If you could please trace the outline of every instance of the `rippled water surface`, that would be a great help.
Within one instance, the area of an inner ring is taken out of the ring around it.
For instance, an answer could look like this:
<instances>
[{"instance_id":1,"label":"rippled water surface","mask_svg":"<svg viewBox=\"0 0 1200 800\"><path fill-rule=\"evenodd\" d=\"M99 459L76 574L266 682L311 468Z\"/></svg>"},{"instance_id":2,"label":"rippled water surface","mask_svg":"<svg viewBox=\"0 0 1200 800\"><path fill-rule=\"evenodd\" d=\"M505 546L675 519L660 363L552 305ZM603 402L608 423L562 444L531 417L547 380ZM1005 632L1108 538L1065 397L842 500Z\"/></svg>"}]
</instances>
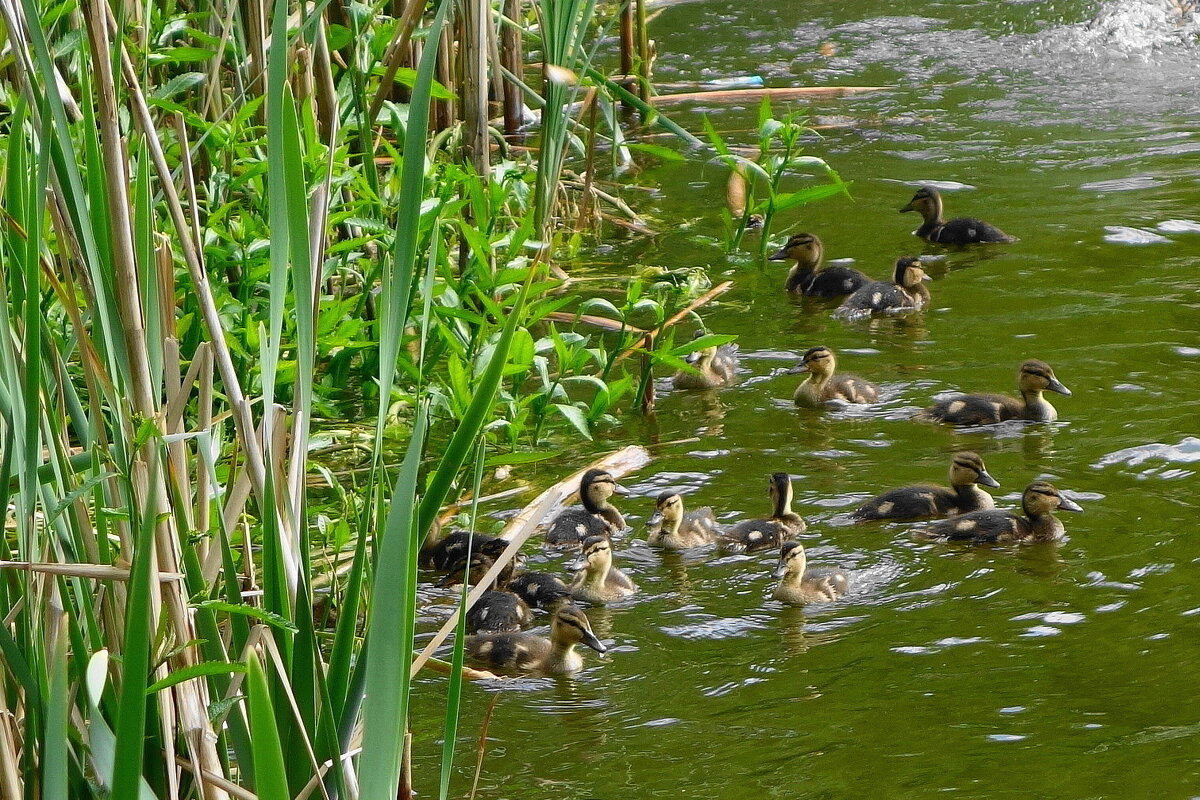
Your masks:
<instances>
[{"instance_id":1,"label":"rippled water surface","mask_svg":"<svg viewBox=\"0 0 1200 800\"><path fill-rule=\"evenodd\" d=\"M622 504L636 532L619 541L617 559L643 588L631 601L587 613L611 652L571 680L526 679L466 692L456 788L469 787L480 720L497 692L479 798L802 797L1191 797L1200 795L1200 531L1197 527L1200 413L1200 48L1120 13L1137 6L1051 2L905 3L880 4L767 0L749 5L704 1L667 5L652 23L658 80L683 82L755 73L769 84L886 86L884 91L801 106L825 137L811 146L853 184L854 200L836 199L783 215L776 234L807 229L823 237L827 254L882 278L898 254L932 255L932 308L923 315L848 325L829 318L830 307L791 300L780 291L785 268L725 254L719 231L726 173L718 166L650 165L636 179L655 190L639 204L661 236L614 240L576 273L627 274L631 265L704 266L736 287L705 313L712 330L740 334L744 373L740 384L715 396L663 393L654 420L632 417L590 446L596 453L632 442L650 446L656 459L624 481L640 495ZM998 505L1011 508L1029 481L1045 476L1077 498L1087 513L1063 516L1069 538L1055 545L969 549L921 541L907 525L849 526L842 515L858 501L888 487L945 478L950 453L976 449L999 482ZM726 520L766 513L765 476L776 469L793 473L811 563L843 566L855 587L843 603L801 611L770 601L772 556L663 555L645 547L640 530L661 487L680 486L691 505L711 505ZM949 389L1013 392L1017 365L1028 356L1047 360L1075 395L1051 398L1061 413L1057 424L962 432L915 423L910 413ZM885 401L866 409L814 413L791 406L796 377L780 373L815 343L836 349L843 367L881 384ZM1015 246L962 252L924 246L910 235L914 216L895 213L921 181L943 184L948 214L981 216L1021 238ZM416 697L417 785L435 783L444 682L424 679ZM748 142L758 109L753 105L676 111L693 130L706 112L729 138ZM562 463L521 475L543 486L566 472ZM558 569L561 559L533 553L530 561ZM1082 24L1099 9L1104 25Z\"/></svg>"}]
</instances>

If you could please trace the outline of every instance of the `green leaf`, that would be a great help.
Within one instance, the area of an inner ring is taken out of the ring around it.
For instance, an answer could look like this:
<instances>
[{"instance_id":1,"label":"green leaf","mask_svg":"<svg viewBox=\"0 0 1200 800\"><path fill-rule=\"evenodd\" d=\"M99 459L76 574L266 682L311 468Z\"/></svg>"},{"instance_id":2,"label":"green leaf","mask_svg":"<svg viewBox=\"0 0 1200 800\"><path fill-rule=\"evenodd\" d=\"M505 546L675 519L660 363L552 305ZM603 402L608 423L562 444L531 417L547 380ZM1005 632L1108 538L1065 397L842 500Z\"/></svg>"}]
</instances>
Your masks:
<instances>
[{"instance_id":1,"label":"green leaf","mask_svg":"<svg viewBox=\"0 0 1200 800\"><path fill-rule=\"evenodd\" d=\"M676 151L664 146L645 143L628 143L624 146L631 150L642 152L652 155L664 161L673 162L687 162L687 157L681 154Z\"/></svg>"},{"instance_id":2,"label":"green leaf","mask_svg":"<svg viewBox=\"0 0 1200 800\"><path fill-rule=\"evenodd\" d=\"M191 679L204 676L237 673L243 673L247 672L247 666L240 662L228 662L208 661L186 667L172 672L166 677L147 687L146 692L149 695Z\"/></svg>"},{"instance_id":3,"label":"green leaf","mask_svg":"<svg viewBox=\"0 0 1200 800\"><path fill-rule=\"evenodd\" d=\"M251 617L278 629L293 632L297 631L297 627L284 617L261 608L243 604L236 604L215 600L209 600L194 604L196 608L219 611Z\"/></svg>"},{"instance_id":4,"label":"green leaf","mask_svg":"<svg viewBox=\"0 0 1200 800\"><path fill-rule=\"evenodd\" d=\"M557 403L553 405L581 435L588 440L593 439L589 430L586 413L575 405L561 403Z\"/></svg>"},{"instance_id":5,"label":"green leaf","mask_svg":"<svg viewBox=\"0 0 1200 800\"><path fill-rule=\"evenodd\" d=\"M280 736L276 723L275 711L267 681L256 651L251 650L248 665L247 689L251 738L254 757L254 790L259 800L286 800L290 798Z\"/></svg>"},{"instance_id":6,"label":"green leaf","mask_svg":"<svg viewBox=\"0 0 1200 800\"><path fill-rule=\"evenodd\" d=\"M150 96L153 100L166 101L178 95L192 92L204 84L206 80L206 74L198 72L187 72L174 77L165 84L155 89Z\"/></svg>"}]
</instances>

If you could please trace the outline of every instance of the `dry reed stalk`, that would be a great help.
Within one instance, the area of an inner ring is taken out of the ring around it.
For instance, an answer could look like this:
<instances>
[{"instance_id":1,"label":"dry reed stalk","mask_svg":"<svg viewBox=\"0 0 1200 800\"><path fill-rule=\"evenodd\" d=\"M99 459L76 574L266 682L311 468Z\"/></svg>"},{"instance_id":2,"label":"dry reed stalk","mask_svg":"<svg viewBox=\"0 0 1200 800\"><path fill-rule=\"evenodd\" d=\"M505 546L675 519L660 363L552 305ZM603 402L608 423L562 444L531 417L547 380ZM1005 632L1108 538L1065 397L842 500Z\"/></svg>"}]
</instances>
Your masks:
<instances>
[{"instance_id":1,"label":"dry reed stalk","mask_svg":"<svg viewBox=\"0 0 1200 800\"><path fill-rule=\"evenodd\" d=\"M638 62L638 75L639 79L637 93L643 102L649 102L651 98L651 74L653 57L648 32L648 27L645 0L630 0L635 3Z\"/></svg>"},{"instance_id":2,"label":"dry reed stalk","mask_svg":"<svg viewBox=\"0 0 1200 800\"><path fill-rule=\"evenodd\" d=\"M650 454L641 446L631 445L599 459L547 489L508 522L498 537L509 541L508 545L491 567L469 593L466 602L466 609L470 608L489 587L505 566L515 555L544 519L556 510L561 509L567 500L577 491L580 479L587 470L595 468L604 469L618 478L650 462ZM413 662L410 673L415 676L456 627L460 609L456 609Z\"/></svg>"},{"instance_id":3,"label":"dry reed stalk","mask_svg":"<svg viewBox=\"0 0 1200 800\"><path fill-rule=\"evenodd\" d=\"M696 101L709 103L757 101L765 97L780 100L809 98L814 99L838 98L851 95L883 90L889 87L786 87L735 89L693 92L665 95L656 95L646 100L654 106Z\"/></svg>"},{"instance_id":4,"label":"dry reed stalk","mask_svg":"<svg viewBox=\"0 0 1200 800\"><path fill-rule=\"evenodd\" d=\"M31 572L89 579L124 582L130 579L130 570L126 568L97 564L15 561L0 561L0 570L13 569ZM186 576L180 572L158 572L158 581L164 583L180 581Z\"/></svg>"},{"instance_id":5,"label":"dry reed stalk","mask_svg":"<svg viewBox=\"0 0 1200 800\"><path fill-rule=\"evenodd\" d=\"M453 62L455 50L452 38L453 26L447 25L442 29L440 46L438 47L435 78L453 95L458 96L458 91ZM454 99L448 98L441 100L435 100L431 102L433 122L432 129L436 131L446 130L454 126L458 118L456 103Z\"/></svg>"},{"instance_id":6,"label":"dry reed stalk","mask_svg":"<svg viewBox=\"0 0 1200 800\"><path fill-rule=\"evenodd\" d=\"M620 14L619 47L620 53L619 66L621 74L620 83L629 89L629 82L634 79L634 56L636 48L635 13L634 0L624 0L621 5ZM628 108L628 103L623 101L623 105Z\"/></svg>"},{"instance_id":7,"label":"dry reed stalk","mask_svg":"<svg viewBox=\"0 0 1200 800\"><path fill-rule=\"evenodd\" d=\"M733 218L738 219L745 217L748 191L748 184L744 166L739 163L731 169L726 188L726 198L727 206Z\"/></svg>"},{"instance_id":8,"label":"dry reed stalk","mask_svg":"<svg viewBox=\"0 0 1200 800\"><path fill-rule=\"evenodd\" d=\"M460 43L462 59L462 79L460 96L462 100L461 116L464 124L462 139L466 156L480 179L486 185L490 178L490 153L488 123L488 97L487 58L490 22L490 0L463 0L462 26L465 36Z\"/></svg>"},{"instance_id":9,"label":"dry reed stalk","mask_svg":"<svg viewBox=\"0 0 1200 800\"><path fill-rule=\"evenodd\" d=\"M500 697L500 692L495 692L492 696L482 721L476 747L477 756L469 800L474 800L481 775L483 762L486 752L487 738L495 707Z\"/></svg>"},{"instance_id":10,"label":"dry reed stalk","mask_svg":"<svg viewBox=\"0 0 1200 800\"><path fill-rule=\"evenodd\" d=\"M522 75L524 67L523 37L520 22L522 15L522 0L503 0L503 16L500 35L501 63L502 67L514 76L518 77ZM524 105L521 87L512 80L504 80L503 98L504 130L507 135L515 135L523 124Z\"/></svg>"},{"instance_id":11,"label":"dry reed stalk","mask_svg":"<svg viewBox=\"0 0 1200 800\"><path fill-rule=\"evenodd\" d=\"M398 70L407 60L409 64L417 64L418 54L410 50L411 37L424 9L424 0L408 0L404 7L404 12L382 59L385 69L375 96L370 105L368 119L372 124L376 120L384 102L390 94ZM410 58L404 59L407 54Z\"/></svg>"}]
</instances>

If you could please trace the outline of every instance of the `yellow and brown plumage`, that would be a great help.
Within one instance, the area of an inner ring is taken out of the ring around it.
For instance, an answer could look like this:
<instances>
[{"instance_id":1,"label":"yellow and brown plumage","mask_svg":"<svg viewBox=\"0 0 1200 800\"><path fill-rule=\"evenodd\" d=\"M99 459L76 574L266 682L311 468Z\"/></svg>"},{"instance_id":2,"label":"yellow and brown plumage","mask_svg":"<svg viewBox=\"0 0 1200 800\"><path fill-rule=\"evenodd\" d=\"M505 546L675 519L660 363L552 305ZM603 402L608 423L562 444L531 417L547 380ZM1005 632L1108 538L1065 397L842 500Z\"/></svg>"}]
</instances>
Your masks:
<instances>
[{"instance_id":1,"label":"yellow and brown plumage","mask_svg":"<svg viewBox=\"0 0 1200 800\"><path fill-rule=\"evenodd\" d=\"M1000 485L987 471L981 458L973 452L964 451L955 454L951 462L948 487L924 484L893 489L867 501L852 513L853 518L861 520L908 519L953 515L994 508L994 501L991 495L978 488L978 482L994 488Z\"/></svg>"},{"instance_id":2,"label":"yellow and brown plumage","mask_svg":"<svg viewBox=\"0 0 1200 800\"><path fill-rule=\"evenodd\" d=\"M895 261L891 281L875 281L861 287L848 297L834 313L835 317L845 320L854 320L866 317L874 313L892 313L925 309L930 304L930 293L923 283L931 279L923 270L919 259L912 257L903 257Z\"/></svg>"},{"instance_id":3,"label":"yellow and brown plumage","mask_svg":"<svg viewBox=\"0 0 1200 800\"><path fill-rule=\"evenodd\" d=\"M822 266L824 249L821 239L814 234L800 233L790 237L783 247L769 257L771 261L793 260L795 263L785 279L785 291L811 297L832 298L851 294L864 285L870 283L870 278L857 269L841 266Z\"/></svg>"},{"instance_id":4,"label":"yellow and brown plumage","mask_svg":"<svg viewBox=\"0 0 1200 800\"><path fill-rule=\"evenodd\" d=\"M772 473L769 479L768 492L772 502L772 515L768 518L743 521L729 528L721 538L724 548L731 552L751 551L777 547L783 542L803 532L807 528L804 519L792 511L793 488L790 475L783 472Z\"/></svg>"},{"instance_id":5,"label":"yellow and brown plumage","mask_svg":"<svg viewBox=\"0 0 1200 800\"><path fill-rule=\"evenodd\" d=\"M931 524L926 530L928 534L948 540L971 541L983 543L994 543L1036 541L1050 541L1060 538L1066 529L1053 513L1057 510L1080 512L1084 511L1078 504L1063 495L1051 484L1045 481L1034 481L1024 491L1022 497L1022 515L995 509L974 512Z\"/></svg>"},{"instance_id":6,"label":"yellow and brown plumage","mask_svg":"<svg viewBox=\"0 0 1200 800\"><path fill-rule=\"evenodd\" d=\"M577 573L570 587L574 599L594 604L602 604L622 599L637 592L637 587L631 579L613 565L612 546L608 537L603 535L592 535L584 541L581 555L567 568Z\"/></svg>"},{"instance_id":7,"label":"yellow and brown plumage","mask_svg":"<svg viewBox=\"0 0 1200 800\"><path fill-rule=\"evenodd\" d=\"M943 208L942 198L937 190L931 187L920 187L908 204L900 209L901 213L916 211L922 215L923 223L913 234L934 243L963 245L977 243L1011 243L1018 240L989 223L973 218L958 218L947 221L942 218Z\"/></svg>"},{"instance_id":8,"label":"yellow and brown plumage","mask_svg":"<svg viewBox=\"0 0 1200 800\"><path fill-rule=\"evenodd\" d=\"M581 478L579 493L582 505L565 509L550 524L546 533L546 543L557 546L575 546L589 536L599 534L608 535L625 529L626 525L623 515L608 501L613 494L624 495L628 491L619 485L611 474L601 469L589 469Z\"/></svg>"},{"instance_id":9,"label":"yellow and brown plumage","mask_svg":"<svg viewBox=\"0 0 1200 800\"><path fill-rule=\"evenodd\" d=\"M808 569L806 555L803 545L798 540L782 543L779 562L772 575L780 580L773 593L774 598L788 604L801 605L834 601L845 595L849 588L848 578L842 570L835 568L822 568Z\"/></svg>"},{"instance_id":10,"label":"yellow and brown plumage","mask_svg":"<svg viewBox=\"0 0 1200 800\"><path fill-rule=\"evenodd\" d=\"M649 534L647 540L649 545L669 549L685 549L710 544L716 541L721 531L711 508L705 507L685 511L682 496L674 491L661 493L656 502L656 511L648 521Z\"/></svg>"},{"instance_id":11,"label":"yellow and brown plumage","mask_svg":"<svg viewBox=\"0 0 1200 800\"><path fill-rule=\"evenodd\" d=\"M574 650L576 645L583 644L601 654L606 653L606 648L594 634L586 615L575 606L567 605L556 609L551 619L550 637L546 638L532 633L494 633L469 636L464 644L470 658L497 668L553 674L571 673L583 668L582 656Z\"/></svg>"},{"instance_id":12,"label":"yellow and brown plumage","mask_svg":"<svg viewBox=\"0 0 1200 800\"><path fill-rule=\"evenodd\" d=\"M819 406L830 401L840 401L862 404L875 402L880 394L876 386L854 375L846 374L836 374L836 355L826 346L816 346L805 352L800 363L787 372L791 374L807 373L808 377L796 388L793 398L796 405Z\"/></svg>"},{"instance_id":13,"label":"yellow and brown plumage","mask_svg":"<svg viewBox=\"0 0 1200 800\"><path fill-rule=\"evenodd\" d=\"M977 425L992 424L1011 419L1051 422L1057 419L1057 410L1043 397L1043 392L1050 391L1069 396L1072 392L1057 379L1052 368L1045 362L1031 358L1023 363L1018 372L1018 388L1021 395L1020 399L1001 394L959 394L942 400L921 412L920 418L927 420L958 425Z\"/></svg>"}]
</instances>

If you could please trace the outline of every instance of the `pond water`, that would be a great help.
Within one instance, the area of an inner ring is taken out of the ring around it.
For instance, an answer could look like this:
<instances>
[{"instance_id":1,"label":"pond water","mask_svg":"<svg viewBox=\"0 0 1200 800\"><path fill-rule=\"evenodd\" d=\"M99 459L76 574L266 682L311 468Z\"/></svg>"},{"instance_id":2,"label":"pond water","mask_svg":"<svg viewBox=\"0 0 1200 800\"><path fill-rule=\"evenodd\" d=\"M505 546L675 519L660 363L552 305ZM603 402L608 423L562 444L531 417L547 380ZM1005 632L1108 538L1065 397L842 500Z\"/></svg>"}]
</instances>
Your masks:
<instances>
[{"instance_id":1,"label":"pond water","mask_svg":"<svg viewBox=\"0 0 1200 800\"><path fill-rule=\"evenodd\" d=\"M621 504L635 530L618 541L617 559L643 588L635 599L587 613L611 651L572 679L507 681L495 707L478 798L639 798L698 793L713 797L1099 797L1200 795L1200 548L1197 543L1200 394L1200 49L1155 26L1139 28L1135 4L1105 5L1115 24L1103 30L1081 26L1099 7L1077 2L970 2L881 4L765 0L746 5L707 1L668 5L652 22L659 81L694 81L756 73L770 85L889 86L857 97L791 105L827 127L811 148L853 182L852 195L785 213L772 239L805 229L823 237L827 254L882 278L899 254L931 255L933 307L922 315L847 325L830 317L830 307L792 300L780 290L786 267L724 252L718 211L724 200L726 169L692 164L651 165L635 179L654 191L636 201L661 236L614 240L573 272L628 275L629 265L707 266L714 281L732 278L736 287L704 313L711 330L739 334L743 369L741 383L714 396L664 392L653 421L631 415L570 462L518 473L544 486L595 454L634 442L651 446L655 461L623 481L639 495ZM999 482L997 505L1013 508L1027 482L1046 476L1085 506L1084 515L1062 514L1069 536L1053 546L963 547L921 541L907 524L853 526L838 516L866 497L895 485L944 480L950 455L960 448L977 450ZM793 473L810 564L843 566L855 586L848 598L829 607L785 608L769 599L775 556L662 555L644 546L644 522L661 487L680 487L691 506L710 505L726 520L767 513L766 475L776 470ZM909 414L949 389L1014 392L1016 367L1029 356L1047 360L1074 396L1053 396L1059 423L961 432L913 422ZM838 351L841 366L885 387L883 403L854 411L798 411L790 401L798 376L780 374L816 343ZM962 251L925 245L910 235L916 216L896 213L921 181L943 184L948 215L980 216L1021 238L1015 245ZM417 786L435 786L445 680L423 677L414 697ZM477 685L466 692L454 794L467 794L480 721L497 688ZM677 120L699 131L703 112L732 140L751 143L757 107L675 109ZM534 553L530 561L556 567L562 559Z\"/></svg>"}]
</instances>

